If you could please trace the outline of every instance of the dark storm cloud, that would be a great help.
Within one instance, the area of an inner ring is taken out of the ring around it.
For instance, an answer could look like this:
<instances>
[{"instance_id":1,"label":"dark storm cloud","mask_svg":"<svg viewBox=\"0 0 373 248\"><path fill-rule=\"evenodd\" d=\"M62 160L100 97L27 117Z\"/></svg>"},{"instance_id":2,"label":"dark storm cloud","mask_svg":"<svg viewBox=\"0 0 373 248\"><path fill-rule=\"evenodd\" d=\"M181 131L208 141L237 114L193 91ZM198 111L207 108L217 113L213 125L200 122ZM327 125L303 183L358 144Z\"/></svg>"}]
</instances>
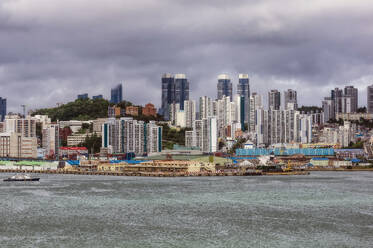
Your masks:
<instances>
[{"instance_id":1,"label":"dark storm cloud","mask_svg":"<svg viewBox=\"0 0 373 248\"><path fill-rule=\"evenodd\" d=\"M124 97L140 105L149 101L160 104L160 77L163 72L186 73L191 83L191 97L196 98L202 95L216 96L216 76L221 73L229 73L236 84L238 72L250 74L252 91L264 93L271 88L285 89L293 88L298 90L300 104L318 104L331 88L348 84L355 84L363 97L366 85L373 83L373 53L371 47L373 43L373 15L373 5L367 1L354 1L350 3L339 1L279 1L275 0L237 1L206 1L133 1L111 0L106 1L70 0L63 1L51 0L2 0L0 4L0 95L8 98L11 111L20 111L20 104L26 104L31 108L54 105L58 102L65 102L74 99L78 93L102 94L109 98L110 87L124 80Z\"/></svg>"}]
</instances>

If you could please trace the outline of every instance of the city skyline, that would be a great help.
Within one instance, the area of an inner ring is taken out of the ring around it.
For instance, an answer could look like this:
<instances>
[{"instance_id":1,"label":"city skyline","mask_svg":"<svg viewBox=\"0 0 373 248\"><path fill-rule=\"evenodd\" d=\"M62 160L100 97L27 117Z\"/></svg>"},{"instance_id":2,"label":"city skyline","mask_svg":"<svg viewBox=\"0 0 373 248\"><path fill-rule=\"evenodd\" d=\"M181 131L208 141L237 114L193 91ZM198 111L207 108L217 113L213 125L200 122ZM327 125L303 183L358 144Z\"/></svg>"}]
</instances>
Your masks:
<instances>
[{"instance_id":1,"label":"city skyline","mask_svg":"<svg viewBox=\"0 0 373 248\"><path fill-rule=\"evenodd\" d=\"M104 94L105 98L109 97L107 89L124 80L126 84L125 99L138 104L152 102L160 108L160 97L159 76L166 72L185 73L190 81L190 99L197 100L200 95L215 96L216 76L223 73L230 75L235 86L235 76L242 72L249 74L251 91L265 95L269 89L277 89L282 92L289 88L298 91L298 105L320 104L331 88L353 85L359 89L360 106L366 102L366 87L373 83L373 62L369 52L373 37L366 24L372 21L373 4L363 1L355 1L351 3L340 3L333 1L319 1L301 4L290 0L280 3L272 0L247 3L243 1L233 4L221 1L215 3L213 8L204 2L170 2L162 3L148 2L145 10L142 2L110 0L104 7L94 1L79 0L73 2L47 1L37 0L30 4L25 1L2 1L0 5L1 33L3 38L0 48L3 52L0 62L1 97L8 99L9 111L19 112L20 105L25 104L31 109L54 106L58 102L67 102L73 100L79 92L87 92L91 95ZM178 15L181 10L186 14L182 16ZM315 91L320 95L315 97ZM82 13L81 8L87 9Z\"/></svg>"}]
</instances>

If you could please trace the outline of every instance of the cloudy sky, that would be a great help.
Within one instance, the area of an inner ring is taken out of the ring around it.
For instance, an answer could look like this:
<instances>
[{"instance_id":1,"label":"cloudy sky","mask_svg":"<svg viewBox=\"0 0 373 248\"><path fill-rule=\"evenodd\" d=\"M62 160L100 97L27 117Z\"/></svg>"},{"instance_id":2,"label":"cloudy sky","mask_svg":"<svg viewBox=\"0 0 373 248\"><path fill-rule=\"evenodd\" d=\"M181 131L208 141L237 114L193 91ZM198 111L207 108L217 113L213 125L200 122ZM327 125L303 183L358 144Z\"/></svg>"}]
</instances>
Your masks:
<instances>
[{"instance_id":1,"label":"cloudy sky","mask_svg":"<svg viewBox=\"0 0 373 248\"><path fill-rule=\"evenodd\" d=\"M104 0L0 0L0 96L8 98L8 110L21 112L20 104L25 104L32 109L51 106L73 100L78 93L88 92L90 96L102 93L105 97L109 97L111 87L124 81L124 98L138 104L152 102L160 106L160 80L162 73L186 73L191 83L191 98L197 99L201 95L216 96L217 74L228 73L236 85L238 73L249 73L251 90L262 93L274 88L282 90L292 88L298 90L298 100L301 105L319 105L322 98L328 95L331 88L354 84L359 90L359 105L366 105L366 86L373 83L373 2L369 0L346 1L342 0L226 0Z\"/></svg>"}]
</instances>

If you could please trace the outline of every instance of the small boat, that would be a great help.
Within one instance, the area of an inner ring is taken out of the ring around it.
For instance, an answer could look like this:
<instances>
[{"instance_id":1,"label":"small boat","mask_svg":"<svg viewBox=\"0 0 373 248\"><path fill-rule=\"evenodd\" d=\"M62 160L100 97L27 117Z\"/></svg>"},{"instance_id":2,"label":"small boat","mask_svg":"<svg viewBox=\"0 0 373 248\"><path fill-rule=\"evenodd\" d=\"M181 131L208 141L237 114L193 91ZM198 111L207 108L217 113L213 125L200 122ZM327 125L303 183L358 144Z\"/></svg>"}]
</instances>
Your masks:
<instances>
[{"instance_id":1,"label":"small boat","mask_svg":"<svg viewBox=\"0 0 373 248\"><path fill-rule=\"evenodd\" d=\"M15 175L11 177L3 180L4 181L8 182L17 181L38 181L41 179L39 178L33 178L29 175Z\"/></svg>"}]
</instances>

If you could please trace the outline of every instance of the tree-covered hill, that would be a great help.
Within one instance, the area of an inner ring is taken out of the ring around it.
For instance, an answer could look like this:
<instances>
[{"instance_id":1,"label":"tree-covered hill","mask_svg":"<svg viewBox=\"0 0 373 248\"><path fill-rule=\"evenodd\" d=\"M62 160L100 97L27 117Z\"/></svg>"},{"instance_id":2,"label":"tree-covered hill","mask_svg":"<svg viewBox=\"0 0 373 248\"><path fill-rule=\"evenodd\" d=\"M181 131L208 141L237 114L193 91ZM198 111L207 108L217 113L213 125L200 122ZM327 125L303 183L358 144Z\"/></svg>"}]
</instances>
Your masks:
<instances>
[{"instance_id":1,"label":"tree-covered hill","mask_svg":"<svg viewBox=\"0 0 373 248\"><path fill-rule=\"evenodd\" d=\"M53 122L57 121L78 120L84 121L89 120L100 118L106 118L108 115L108 107L113 105L108 101L104 99L78 99L73 102L66 103L58 107L51 108L47 108L39 109L33 112L32 115L47 115L51 118ZM150 116L146 116L142 115L142 107L138 105L139 109L139 116L122 115L132 117L137 120L141 120L147 122L151 120L161 121L163 120L162 116L157 115L156 117ZM124 109L128 106L132 106L132 103L127 101L123 101L116 105L122 109Z\"/></svg>"},{"instance_id":2,"label":"tree-covered hill","mask_svg":"<svg viewBox=\"0 0 373 248\"><path fill-rule=\"evenodd\" d=\"M39 109L33 112L32 115L47 115L54 121L58 120L62 121L71 120L89 120L99 118L103 118L107 117L108 107L110 104L108 100L102 99L78 99L73 102L66 103L58 107L51 108L47 108ZM128 102L124 102L120 105L131 104Z\"/></svg>"}]
</instances>

